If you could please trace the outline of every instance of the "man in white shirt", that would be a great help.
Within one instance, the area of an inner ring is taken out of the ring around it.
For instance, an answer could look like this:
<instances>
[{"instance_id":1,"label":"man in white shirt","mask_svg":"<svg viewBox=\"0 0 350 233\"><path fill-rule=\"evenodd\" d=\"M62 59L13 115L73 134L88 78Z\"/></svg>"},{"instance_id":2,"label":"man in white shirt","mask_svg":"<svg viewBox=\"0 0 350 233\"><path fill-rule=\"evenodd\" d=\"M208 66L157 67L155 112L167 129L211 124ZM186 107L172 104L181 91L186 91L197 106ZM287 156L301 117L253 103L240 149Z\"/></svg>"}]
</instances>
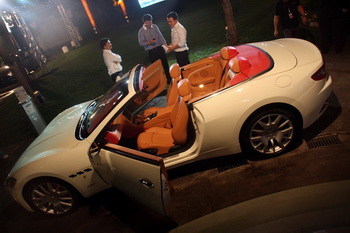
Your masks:
<instances>
[{"instance_id":1,"label":"man in white shirt","mask_svg":"<svg viewBox=\"0 0 350 233\"><path fill-rule=\"evenodd\" d=\"M108 74L109 74L112 80L112 82L115 82L119 80L123 76L121 63L122 61L121 56L112 52L112 45L109 39L107 38L102 38L100 41L100 46L103 50L103 56L104 62L108 70Z\"/></svg>"},{"instance_id":2,"label":"man in white shirt","mask_svg":"<svg viewBox=\"0 0 350 233\"><path fill-rule=\"evenodd\" d=\"M180 67L184 66L190 63L188 51L189 49L186 42L187 32L183 25L182 26L178 20L178 16L176 12L169 12L167 16L167 21L171 29L171 44L166 47L168 48L167 52L174 51L175 51L176 60Z\"/></svg>"}]
</instances>

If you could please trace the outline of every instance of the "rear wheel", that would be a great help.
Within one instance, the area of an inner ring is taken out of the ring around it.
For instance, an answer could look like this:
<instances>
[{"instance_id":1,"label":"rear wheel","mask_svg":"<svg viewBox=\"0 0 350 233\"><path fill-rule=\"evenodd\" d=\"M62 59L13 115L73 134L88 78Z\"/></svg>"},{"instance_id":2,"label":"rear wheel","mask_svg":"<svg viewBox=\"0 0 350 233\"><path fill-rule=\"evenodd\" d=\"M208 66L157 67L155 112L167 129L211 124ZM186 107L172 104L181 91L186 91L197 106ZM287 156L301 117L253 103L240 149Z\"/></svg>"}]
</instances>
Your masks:
<instances>
[{"instance_id":1,"label":"rear wheel","mask_svg":"<svg viewBox=\"0 0 350 233\"><path fill-rule=\"evenodd\" d=\"M299 123L294 114L284 109L269 109L258 112L248 119L241 132L240 141L243 152L249 155L259 155L260 158L267 158L276 156L290 149L295 143L299 137L300 133L300 128Z\"/></svg>"},{"instance_id":2,"label":"rear wheel","mask_svg":"<svg viewBox=\"0 0 350 233\"><path fill-rule=\"evenodd\" d=\"M62 215L66 215L74 211L78 206L79 196L75 189L65 182L57 179L51 178L43 178L32 181L25 186L24 193L25 198L29 205L34 209L44 214L57 216Z\"/></svg>"}]
</instances>

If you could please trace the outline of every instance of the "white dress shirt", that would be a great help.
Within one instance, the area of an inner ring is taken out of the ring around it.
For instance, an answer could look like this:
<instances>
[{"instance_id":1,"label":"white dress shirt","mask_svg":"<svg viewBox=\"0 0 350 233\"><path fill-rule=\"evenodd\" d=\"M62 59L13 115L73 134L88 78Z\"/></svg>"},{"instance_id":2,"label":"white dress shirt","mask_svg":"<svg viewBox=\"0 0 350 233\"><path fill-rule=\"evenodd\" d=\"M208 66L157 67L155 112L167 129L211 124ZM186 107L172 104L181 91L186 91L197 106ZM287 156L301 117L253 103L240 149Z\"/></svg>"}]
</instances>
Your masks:
<instances>
[{"instance_id":1,"label":"white dress shirt","mask_svg":"<svg viewBox=\"0 0 350 233\"><path fill-rule=\"evenodd\" d=\"M171 35L172 45L174 46L177 44L179 47L175 49L175 52L181 52L189 49L186 42L187 32L185 28L178 22L174 25L174 26L171 31Z\"/></svg>"},{"instance_id":2,"label":"white dress shirt","mask_svg":"<svg viewBox=\"0 0 350 233\"><path fill-rule=\"evenodd\" d=\"M108 74L111 75L117 72L122 71L122 67L120 63L122 62L121 56L112 52L111 50L104 49L103 52L103 56L104 62L107 67L108 71ZM114 63L117 62L119 63Z\"/></svg>"}]
</instances>

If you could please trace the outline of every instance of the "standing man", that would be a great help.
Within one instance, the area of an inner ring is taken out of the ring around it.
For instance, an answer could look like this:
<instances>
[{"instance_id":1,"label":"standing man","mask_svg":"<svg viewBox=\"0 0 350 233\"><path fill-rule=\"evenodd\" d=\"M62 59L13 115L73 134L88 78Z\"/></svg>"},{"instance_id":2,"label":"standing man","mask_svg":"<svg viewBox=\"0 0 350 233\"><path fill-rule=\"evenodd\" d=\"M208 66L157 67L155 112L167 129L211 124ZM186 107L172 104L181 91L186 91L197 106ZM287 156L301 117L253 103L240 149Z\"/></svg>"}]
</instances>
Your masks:
<instances>
[{"instance_id":1,"label":"standing man","mask_svg":"<svg viewBox=\"0 0 350 233\"><path fill-rule=\"evenodd\" d=\"M183 25L180 24L178 20L178 16L176 12L169 12L167 16L167 21L171 29L171 43L172 44L168 45L168 49L167 52L173 51L174 49L177 62L178 63L180 67L184 66L190 63L188 51L189 49L186 42L187 32Z\"/></svg>"},{"instance_id":2,"label":"standing man","mask_svg":"<svg viewBox=\"0 0 350 233\"><path fill-rule=\"evenodd\" d=\"M305 25L307 22L307 20L304 9L301 5L299 0L277 0L277 2L275 6L274 25L274 36L277 37L279 36L278 26L280 21L282 26L284 35L287 39L292 37L296 38L300 38L301 37L300 33L299 24L299 14L301 15L302 21Z\"/></svg>"},{"instance_id":3,"label":"standing man","mask_svg":"<svg viewBox=\"0 0 350 233\"><path fill-rule=\"evenodd\" d=\"M138 39L139 45L143 47L148 53L151 64L161 58L162 65L167 78L168 83L170 83L171 79L169 72L169 66L167 58L163 46L166 46L166 42L161 32L156 24L152 24L153 18L151 14L145 14L142 18L144 24L140 29L138 33Z\"/></svg>"},{"instance_id":4,"label":"standing man","mask_svg":"<svg viewBox=\"0 0 350 233\"><path fill-rule=\"evenodd\" d=\"M108 74L109 74L113 83L114 83L119 80L123 76L121 63L122 61L121 56L112 52L112 45L109 39L107 38L102 38L100 41L100 46L103 50L103 56L104 62L108 70Z\"/></svg>"}]
</instances>

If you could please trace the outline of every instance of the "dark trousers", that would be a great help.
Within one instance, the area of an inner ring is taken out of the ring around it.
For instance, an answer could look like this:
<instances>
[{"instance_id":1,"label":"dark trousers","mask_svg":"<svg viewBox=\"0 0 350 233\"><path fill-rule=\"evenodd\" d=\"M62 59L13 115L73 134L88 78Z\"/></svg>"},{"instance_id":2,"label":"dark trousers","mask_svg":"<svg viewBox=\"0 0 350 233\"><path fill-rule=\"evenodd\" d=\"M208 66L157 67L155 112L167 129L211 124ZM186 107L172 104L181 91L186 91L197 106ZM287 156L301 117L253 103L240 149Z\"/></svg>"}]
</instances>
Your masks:
<instances>
[{"instance_id":1,"label":"dark trousers","mask_svg":"<svg viewBox=\"0 0 350 233\"><path fill-rule=\"evenodd\" d=\"M113 83L115 83L117 78L117 76L118 76L122 77L123 75L122 71L121 71L114 73L111 75L110 76Z\"/></svg>"},{"instance_id":2,"label":"dark trousers","mask_svg":"<svg viewBox=\"0 0 350 233\"><path fill-rule=\"evenodd\" d=\"M150 62L152 63L158 60L159 59L161 60L162 64L167 80L168 84L169 82L170 84L171 78L169 71L169 66L167 58L164 50L162 46L158 46L150 50L148 50Z\"/></svg>"},{"instance_id":3,"label":"dark trousers","mask_svg":"<svg viewBox=\"0 0 350 233\"><path fill-rule=\"evenodd\" d=\"M300 28L296 27L296 28L287 29L283 29L284 36L287 38L301 38Z\"/></svg>"},{"instance_id":4,"label":"dark trousers","mask_svg":"<svg viewBox=\"0 0 350 233\"><path fill-rule=\"evenodd\" d=\"M178 64L179 64L180 67L184 66L190 63L189 59L189 55L188 50L184 50L186 51L176 52L175 53L176 59Z\"/></svg>"}]
</instances>

